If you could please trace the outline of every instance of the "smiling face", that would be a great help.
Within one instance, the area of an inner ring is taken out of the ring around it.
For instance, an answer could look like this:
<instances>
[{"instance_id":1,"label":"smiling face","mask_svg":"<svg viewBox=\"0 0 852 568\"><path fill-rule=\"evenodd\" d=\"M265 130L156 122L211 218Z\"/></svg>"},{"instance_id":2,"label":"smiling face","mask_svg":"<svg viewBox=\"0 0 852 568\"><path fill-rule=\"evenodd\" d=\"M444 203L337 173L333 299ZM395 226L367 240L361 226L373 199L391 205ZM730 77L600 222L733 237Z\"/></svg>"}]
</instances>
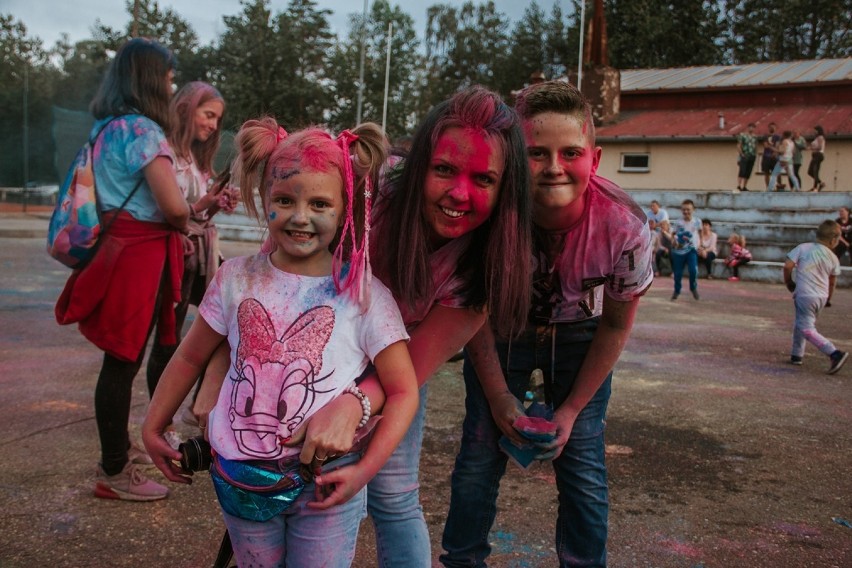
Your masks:
<instances>
[{"instance_id":1,"label":"smiling face","mask_svg":"<svg viewBox=\"0 0 852 568\"><path fill-rule=\"evenodd\" d=\"M277 246L272 255L272 262L276 267L292 273L307 276L322 276L331 274L332 254L329 249L342 222L344 211L341 180L337 172L302 172L297 168L282 169L273 167L267 191L266 212L270 237Z\"/></svg>"},{"instance_id":2,"label":"smiling face","mask_svg":"<svg viewBox=\"0 0 852 568\"><path fill-rule=\"evenodd\" d=\"M543 112L524 121L524 131L532 179L533 215L537 224L547 229L565 229L582 215L585 202L583 197L591 177L596 171L600 162L601 148L592 146L589 141L588 125L576 115L551 112Z\"/></svg>"},{"instance_id":3,"label":"smiling face","mask_svg":"<svg viewBox=\"0 0 852 568\"><path fill-rule=\"evenodd\" d=\"M445 130L438 139L434 149L425 182L425 213L432 232L431 239L436 246L473 231L488 219L496 204L503 172L503 152L498 142L473 130L459 127L452 127Z\"/></svg>"},{"instance_id":4,"label":"smiling face","mask_svg":"<svg viewBox=\"0 0 852 568\"><path fill-rule=\"evenodd\" d=\"M194 124L194 139L198 142L204 142L208 140L212 134L218 130L221 118L224 111L224 106L221 100L211 99L196 108L193 118Z\"/></svg>"}]
</instances>

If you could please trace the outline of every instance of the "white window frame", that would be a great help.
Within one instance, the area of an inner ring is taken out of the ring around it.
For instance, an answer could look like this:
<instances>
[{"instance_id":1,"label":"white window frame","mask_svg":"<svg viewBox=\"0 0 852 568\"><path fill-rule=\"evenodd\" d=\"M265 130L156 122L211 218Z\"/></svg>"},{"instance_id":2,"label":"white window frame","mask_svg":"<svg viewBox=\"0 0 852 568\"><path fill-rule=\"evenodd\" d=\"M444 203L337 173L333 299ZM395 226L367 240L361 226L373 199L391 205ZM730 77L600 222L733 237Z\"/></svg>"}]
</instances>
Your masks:
<instances>
[{"instance_id":1,"label":"white window frame","mask_svg":"<svg viewBox=\"0 0 852 568\"><path fill-rule=\"evenodd\" d=\"M638 173L647 173L651 171L650 163L651 161L651 157L650 152L622 152L620 155L620 165L619 172ZM625 157L642 157L647 159L647 165L643 167L625 166Z\"/></svg>"}]
</instances>

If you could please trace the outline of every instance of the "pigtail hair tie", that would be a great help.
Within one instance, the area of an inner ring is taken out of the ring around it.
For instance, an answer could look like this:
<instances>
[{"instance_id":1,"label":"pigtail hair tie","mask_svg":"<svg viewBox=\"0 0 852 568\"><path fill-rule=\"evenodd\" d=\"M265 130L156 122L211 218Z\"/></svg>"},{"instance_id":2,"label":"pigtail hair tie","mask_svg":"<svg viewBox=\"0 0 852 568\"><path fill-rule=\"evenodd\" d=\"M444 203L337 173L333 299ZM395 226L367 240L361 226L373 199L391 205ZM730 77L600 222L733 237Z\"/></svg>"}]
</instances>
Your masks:
<instances>
[{"instance_id":1,"label":"pigtail hair tie","mask_svg":"<svg viewBox=\"0 0 852 568\"><path fill-rule=\"evenodd\" d=\"M344 190L347 207L346 215L339 243L335 250L333 258L333 274L338 291L345 290L365 309L369 304L369 287L372 277L369 261L369 245L370 217L372 188L367 175L364 194L365 202L365 216L362 242L358 244L356 225L354 218L355 198L355 176L352 162L354 158L350 152L351 143L358 140L358 136L346 129L337 137L337 142L343 152ZM348 272L341 282L341 275L345 259L347 241L351 242L350 266Z\"/></svg>"}]
</instances>

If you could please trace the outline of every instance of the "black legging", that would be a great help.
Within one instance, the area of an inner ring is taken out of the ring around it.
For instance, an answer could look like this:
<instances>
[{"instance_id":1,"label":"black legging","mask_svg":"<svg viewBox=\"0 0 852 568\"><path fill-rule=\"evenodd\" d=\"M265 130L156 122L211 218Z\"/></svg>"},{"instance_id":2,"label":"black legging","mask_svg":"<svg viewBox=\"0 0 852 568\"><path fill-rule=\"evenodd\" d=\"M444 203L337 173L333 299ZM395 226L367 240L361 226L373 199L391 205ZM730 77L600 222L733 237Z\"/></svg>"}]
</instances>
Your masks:
<instances>
[{"instance_id":1,"label":"black legging","mask_svg":"<svg viewBox=\"0 0 852 568\"><path fill-rule=\"evenodd\" d=\"M716 254L712 252L708 252L705 257L699 257L699 262L704 264L707 271L708 276L712 276L713 272L713 263L716 258Z\"/></svg>"},{"instance_id":2,"label":"black legging","mask_svg":"<svg viewBox=\"0 0 852 568\"><path fill-rule=\"evenodd\" d=\"M819 176L821 164L824 158L823 153L821 152L813 152L811 161L808 168L808 175L813 178L814 182L814 187L818 187L822 183Z\"/></svg>"},{"instance_id":3,"label":"black legging","mask_svg":"<svg viewBox=\"0 0 852 568\"><path fill-rule=\"evenodd\" d=\"M140 367L145 354L145 346L157 321L163 286L167 284L168 267L164 271L154 308L152 319L143 346L136 361L124 361L105 352L95 391L95 415L101 446L101 465L106 475L114 475L122 471L128 460L128 451L131 446L128 429L129 418L132 396L133 381ZM149 396L153 395L157 382L149 377L148 386Z\"/></svg>"}]
</instances>

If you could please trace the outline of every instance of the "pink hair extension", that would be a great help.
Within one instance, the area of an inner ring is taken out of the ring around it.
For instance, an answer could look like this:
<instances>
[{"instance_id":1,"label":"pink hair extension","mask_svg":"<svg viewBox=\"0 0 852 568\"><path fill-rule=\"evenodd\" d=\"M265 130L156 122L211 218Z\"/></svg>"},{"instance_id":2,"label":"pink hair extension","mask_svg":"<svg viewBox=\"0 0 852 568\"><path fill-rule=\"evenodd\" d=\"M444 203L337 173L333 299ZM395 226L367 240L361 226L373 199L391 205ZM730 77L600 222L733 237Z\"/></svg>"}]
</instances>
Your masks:
<instances>
[{"instance_id":1,"label":"pink hair extension","mask_svg":"<svg viewBox=\"0 0 852 568\"><path fill-rule=\"evenodd\" d=\"M286 138L287 138L288 134L284 128L280 126L279 125L276 135L276 144L280 143L280 142Z\"/></svg>"},{"instance_id":2,"label":"pink hair extension","mask_svg":"<svg viewBox=\"0 0 852 568\"><path fill-rule=\"evenodd\" d=\"M369 305L369 284L371 280L371 270L369 262L369 222L371 195L371 187L368 180L365 186L365 205L364 236L363 241L358 245L354 219L355 198L354 191L354 175L349 147L352 142L358 139L356 135L345 129L338 137L337 142L343 152L343 165L344 191L347 204L345 221L341 233L340 241L334 252L333 261L333 273L336 287L339 291L344 289L348 291L351 298L358 301L364 309ZM351 238L350 269L343 282L339 281L344 260L346 239Z\"/></svg>"}]
</instances>

